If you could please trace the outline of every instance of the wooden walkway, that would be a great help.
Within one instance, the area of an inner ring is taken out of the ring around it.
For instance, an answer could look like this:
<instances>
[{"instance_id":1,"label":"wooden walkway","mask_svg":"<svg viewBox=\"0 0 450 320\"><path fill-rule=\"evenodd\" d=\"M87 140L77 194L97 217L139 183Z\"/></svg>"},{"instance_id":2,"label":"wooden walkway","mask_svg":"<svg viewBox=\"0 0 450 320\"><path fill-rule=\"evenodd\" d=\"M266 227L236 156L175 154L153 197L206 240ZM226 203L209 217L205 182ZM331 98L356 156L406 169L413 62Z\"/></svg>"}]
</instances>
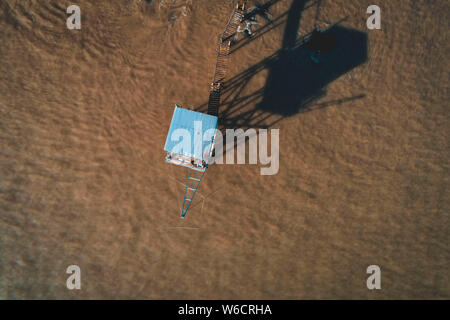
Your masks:
<instances>
[{"instance_id":1,"label":"wooden walkway","mask_svg":"<svg viewBox=\"0 0 450 320\"><path fill-rule=\"evenodd\" d=\"M220 96L220 92L225 79L227 66L229 58L231 43L237 31L237 29L243 18L245 13L245 6L238 5L238 6L233 12L229 20L223 33L219 39L218 53L214 73L213 81L211 86L208 104L208 114L216 116L219 116Z\"/></svg>"}]
</instances>

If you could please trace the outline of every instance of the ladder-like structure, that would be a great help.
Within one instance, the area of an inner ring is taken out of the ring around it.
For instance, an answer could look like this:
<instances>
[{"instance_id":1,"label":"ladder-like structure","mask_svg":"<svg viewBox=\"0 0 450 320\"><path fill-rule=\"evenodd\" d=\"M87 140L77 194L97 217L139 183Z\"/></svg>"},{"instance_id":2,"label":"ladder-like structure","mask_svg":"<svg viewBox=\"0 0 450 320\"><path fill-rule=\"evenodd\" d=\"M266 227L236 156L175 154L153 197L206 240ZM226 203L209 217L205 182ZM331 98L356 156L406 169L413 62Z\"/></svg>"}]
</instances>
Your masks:
<instances>
[{"instance_id":1,"label":"ladder-like structure","mask_svg":"<svg viewBox=\"0 0 450 320\"><path fill-rule=\"evenodd\" d=\"M240 0L238 5L234 10L229 20L223 33L220 37L216 63L214 71L214 75L210 90L207 113L218 117L219 113L220 99L221 88L225 79L227 65L229 58L230 48L238 27L245 15L246 11L246 0ZM184 218L193 200L207 167L202 171L200 171L188 168L188 173L181 213L181 217Z\"/></svg>"},{"instance_id":2,"label":"ladder-like structure","mask_svg":"<svg viewBox=\"0 0 450 320\"><path fill-rule=\"evenodd\" d=\"M197 171L192 169L188 169L188 176L185 189L184 199L183 201L181 217L184 218L194 198L196 192L199 186L204 174L206 170L202 172Z\"/></svg>"},{"instance_id":3,"label":"ladder-like structure","mask_svg":"<svg viewBox=\"0 0 450 320\"><path fill-rule=\"evenodd\" d=\"M208 104L208 114L218 116L218 112L220 104L220 92L226 75L226 71L228 63L231 44L236 33L239 25L243 19L246 11L245 5L247 1L242 1L233 12L222 35L220 36L216 62L213 79L211 86Z\"/></svg>"}]
</instances>

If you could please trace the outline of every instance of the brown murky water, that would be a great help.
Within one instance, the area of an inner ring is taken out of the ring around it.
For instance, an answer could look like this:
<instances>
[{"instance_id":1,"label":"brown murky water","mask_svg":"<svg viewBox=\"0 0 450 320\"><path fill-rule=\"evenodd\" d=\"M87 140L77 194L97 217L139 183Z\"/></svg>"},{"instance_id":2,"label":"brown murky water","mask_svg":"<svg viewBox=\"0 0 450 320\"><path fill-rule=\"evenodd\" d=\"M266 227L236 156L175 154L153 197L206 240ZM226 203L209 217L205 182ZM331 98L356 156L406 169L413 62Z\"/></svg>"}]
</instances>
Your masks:
<instances>
[{"instance_id":1,"label":"brown murky water","mask_svg":"<svg viewBox=\"0 0 450 320\"><path fill-rule=\"evenodd\" d=\"M185 298L288 298L359 298L366 299L417 298L450 298L449 259L449 156L448 1L376 1L382 9L382 30L369 31L366 27L368 1L324 1L319 20L321 27L349 16L338 28L343 37L338 63L326 62L315 73L292 46L295 38L311 32L317 13L313 1L280 0L269 9L276 22L269 29L261 17L256 27L268 31L247 44L243 38L232 55L228 76L236 81L221 111L223 126L280 128L280 169L276 176L260 176L260 165L215 165L209 169L185 221L179 218L186 174L184 169L165 164L163 147L175 103L204 109L214 66L217 40L234 6L233 1L217 0L167 1L55 1L1 0L0 13L0 299ZM82 267L82 290L70 292L66 287L66 268L73 263ZM382 290L369 291L366 286L366 268L373 263L382 267ZM82 30L66 29L66 8L73 2L82 8Z\"/></svg>"}]
</instances>

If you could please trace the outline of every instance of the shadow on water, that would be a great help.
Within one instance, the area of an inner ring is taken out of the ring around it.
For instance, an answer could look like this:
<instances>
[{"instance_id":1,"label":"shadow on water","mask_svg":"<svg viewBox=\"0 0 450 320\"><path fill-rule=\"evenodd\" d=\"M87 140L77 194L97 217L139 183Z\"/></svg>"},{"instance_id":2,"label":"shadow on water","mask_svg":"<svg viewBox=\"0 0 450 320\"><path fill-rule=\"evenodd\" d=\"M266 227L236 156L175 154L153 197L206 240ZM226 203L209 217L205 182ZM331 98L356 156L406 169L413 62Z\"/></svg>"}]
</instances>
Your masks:
<instances>
[{"instance_id":1,"label":"shadow on water","mask_svg":"<svg viewBox=\"0 0 450 320\"><path fill-rule=\"evenodd\" d=\"M306 44L284 50L268 64L269 72L265 87L262 93L262 101L257 105L259 109L285 116L291 116L298 112L316 98L324 95L328 84L363 63L367 60L367 37L364 33L339 26L335 26L321 34L314 33ZM320 49L320 63L314 63L310 56Z\"/></svg>"},{"instance_id":2,"label":"shadow on water","mask_svg":"<svg viewBox=\"0 0 450 320\"><path fill-rule=\"evenodd\" d=\"M299 39L298 34L302 12L316 4L320 10L320 1L293 0L290 9L279 17L272 19L266 25L255 31L255 35L251 38L235 43L233 50L239 50L247 43L256 39L260 34L264 34L285 21L285 27L282 45L278 51L262 60L246 70L228 79L224 85L219 115L221 128L268 128L284 118L300 113L363 98L364 93L327 102L315 103L317 99L326 96L327 85L368 60L368 39L366 33L336 24L319 32L313 30L308 34ZM251 93L243 94L251 79L262 71L266 71L268 75L264 86ZM319 63L314 63L312 58L320 50ZM205 104L196 109L205 112ZM273 4L279 1L269 1L268 4Z\"/></svg>"}]
</instances>

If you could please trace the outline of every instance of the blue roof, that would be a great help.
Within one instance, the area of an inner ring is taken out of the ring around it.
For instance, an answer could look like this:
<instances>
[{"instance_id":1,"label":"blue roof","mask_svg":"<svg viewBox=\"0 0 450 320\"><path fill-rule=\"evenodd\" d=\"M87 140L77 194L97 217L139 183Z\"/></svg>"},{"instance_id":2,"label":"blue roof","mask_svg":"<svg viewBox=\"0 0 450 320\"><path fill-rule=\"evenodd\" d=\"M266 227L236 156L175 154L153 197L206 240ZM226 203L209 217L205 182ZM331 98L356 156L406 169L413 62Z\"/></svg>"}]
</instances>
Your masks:
<instances>
[{"instance_id":1,"label":"blue roof","mask_svg":"<svg viewBox=\"0 0 450 320\"><path fill-rule=\"evenodd\" d=\"M200 160L207 160L218 125L218 117L182 108L176 105L174 111L164 150L168 152L172 152Z\"/></svg>"}]
</instances>

